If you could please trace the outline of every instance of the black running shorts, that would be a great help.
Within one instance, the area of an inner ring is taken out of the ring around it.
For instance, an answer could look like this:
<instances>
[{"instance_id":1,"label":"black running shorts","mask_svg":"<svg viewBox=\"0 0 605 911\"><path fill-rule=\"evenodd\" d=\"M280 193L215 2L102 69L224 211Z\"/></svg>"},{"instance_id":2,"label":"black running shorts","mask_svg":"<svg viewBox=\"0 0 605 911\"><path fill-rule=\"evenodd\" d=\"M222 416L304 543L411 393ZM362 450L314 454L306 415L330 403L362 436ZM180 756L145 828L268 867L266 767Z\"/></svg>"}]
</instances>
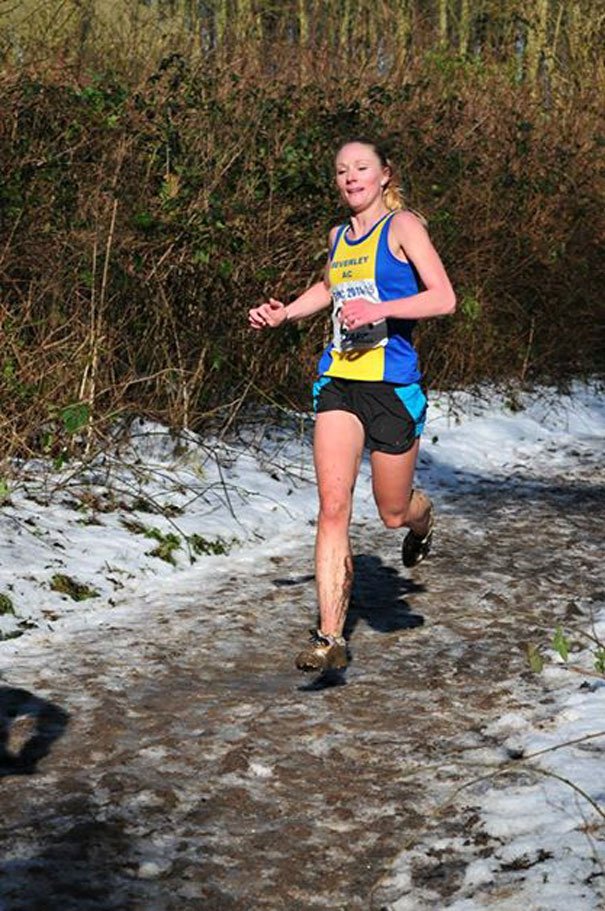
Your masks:
<instances>
[{"instance_id":1,"label":"black running shorts","mask_svg":"<svg viewBox=\"0 0 605 911\"><path fill-rule=\"evenodd\" d=\"M356 415L362 423L365 432L366 444L371 452L376 451L392 454L402 454L410 449L422 432L426 417L427 399L420 385L416 383L402 386L384 382L350 380L333 377L322 377L315 382L313 389L314 412L319 413L331 411L345 411Z\"/></svg>"}]
</instances>

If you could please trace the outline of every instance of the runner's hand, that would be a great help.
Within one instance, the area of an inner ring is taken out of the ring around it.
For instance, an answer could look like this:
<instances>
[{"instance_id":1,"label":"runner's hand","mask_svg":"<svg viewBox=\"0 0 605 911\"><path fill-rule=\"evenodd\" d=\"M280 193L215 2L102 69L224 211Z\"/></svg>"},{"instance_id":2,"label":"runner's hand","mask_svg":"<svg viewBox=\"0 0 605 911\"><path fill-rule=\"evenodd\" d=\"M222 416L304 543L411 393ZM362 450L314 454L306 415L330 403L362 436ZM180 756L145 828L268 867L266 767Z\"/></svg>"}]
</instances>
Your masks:
<instances>
[{"instance_id":1,"label":"runner's hand","mask_svg":"<svg viewBox=\"0 0 605 911\"><path fill-rule=\"evenodd\" d=\"M265 328L277 328L285 321L287 317L285 305L280 301L270 298L268 302L260 306L249 311L249 323L251 328L259 330Z\"/></svg>"},{"instance_id":2,"label":"runner's hand","mask_svg":"<svg viewBox=\"0 0 605 911\"><path fill-rule=\"evenodd\" d=\"M354 298L347 301L340 310L339 316L341 323L346 330L350 331L354 331L362 327L379 321L381 317L378 315L377 304L370 301L364 298Z\"/></svg>"}]
</instances>

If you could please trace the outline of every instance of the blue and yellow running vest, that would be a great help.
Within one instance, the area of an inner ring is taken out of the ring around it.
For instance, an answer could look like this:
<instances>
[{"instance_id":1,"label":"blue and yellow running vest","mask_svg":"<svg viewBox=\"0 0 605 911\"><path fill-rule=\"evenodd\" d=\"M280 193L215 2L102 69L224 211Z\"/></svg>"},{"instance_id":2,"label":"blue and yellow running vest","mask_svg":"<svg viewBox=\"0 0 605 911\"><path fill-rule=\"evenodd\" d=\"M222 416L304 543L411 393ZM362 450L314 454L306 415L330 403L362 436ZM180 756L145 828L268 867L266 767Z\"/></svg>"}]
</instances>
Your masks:
<instances>
[{"instance_id":1,"label":"blue and yellow running vest","mask_svg":"<svg viewBox=\"0 0 605 911\"><path fill-rule=\"evenodd\" d=\"M417 355L411 340L415 320L388 319L348 332L342 327L339 318L340 311L346 300L361 297L377 303L415 295L420 290L412 265L395 258L388 245L388 230L391 219L395 213L391 212L378 221L363 237L353 240L347 238L348 223L339 227L331 254L329 275L333 304L333 339L324 352L318 366L319 376L406 384L418 382L420 378Z\"/></svg>"}]
</instances>

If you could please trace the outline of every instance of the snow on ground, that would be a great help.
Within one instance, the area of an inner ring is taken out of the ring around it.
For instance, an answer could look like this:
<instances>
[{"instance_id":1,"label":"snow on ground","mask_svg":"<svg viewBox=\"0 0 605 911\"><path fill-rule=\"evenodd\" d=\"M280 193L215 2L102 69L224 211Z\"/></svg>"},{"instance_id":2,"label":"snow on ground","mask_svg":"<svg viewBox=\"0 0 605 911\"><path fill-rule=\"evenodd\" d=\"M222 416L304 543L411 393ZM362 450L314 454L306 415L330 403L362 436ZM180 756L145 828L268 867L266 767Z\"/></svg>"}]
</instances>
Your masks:
<instances>
[{"instance_id":1,"label":"snow on ground","mask_svg":"<svg viewBox=\"0 0 605 911\"><path fill-rule=\"evenodd\" d=\"M451 795L447 805L451 814L470 807L478 818L468 838L441 837L438 824L422 843L400 853L389 874L389 887L400 895L387 909L392 911L481 911L493 908L499 911L560 911L601 911L605 870L605 677L589 676L595 651L588 649L574 653L574 667L582 668L585 676L569 680L575 676L557 665L556 653L544 674L554 696L549 715L512 713L504 715L483 732L499 743L497 754L484 748L467 753L468 779L463 789ZM413 886L413 872L441 856L453 870L458 864L465 869L463 882L445 906L438 893ZM605 609L596 623L591 631L605 642ZM502 752L511 759L503 762Z\"/></svg>"},{"instance_id":2,"label":"snow on ground","mask_svg":"<svg viewBox=\"0 0 605 911\"><path fill-rule=\"evenodd\" d=\"M468 866L464 885L473 896L453 902L450 911L473 911L481 906L481 886L494 871L505 869L508 873L508 885L514 884L514 894L496 905L502 911L516 911L521 907L599 909L600 901L586 877L585 857L597 857L603 876L603 836L605 817L605 679L584 685L584 689L570 693L569 675L553 668L545 671L554 690L561 687L554 717L537 722L535 718L503 717L486 732L503 738L512 755L523 755L525 766L539 771L528 774L526 782L506 787L500 776L481 794L481 810L485 831L503 844L488 861L476 860ZM573 656L585 668L591 668L590 653ZM605 641L605 624L602 620L595 630ZM548 878L545 883L543 863L548 866ZM557 863L548 863L549 858L559 858ZM560 744L573 744L561 749Z\"/></svg>"},{"instance_id":3,"label":"snow on ground","mask_svg":"<svg viewBox=\"0 0 605 911\"><path fill-rule=\"evenodd\" d=\"M39 629L60 637L79 627L95 624L118 606L133 610L143 594L198 589L228 562L231 572L272 555L290 553L301 539L312 540L316 505L311 452L311 418L286 414L279 422L256 420L230 440L201 440L190 434L176 438L157 425L135 424L129 437L83 466L68 464L59 471L40 461L22 466L0 508L0 635L16 653L27 648L29 630ZM472 799L488 836L503 839L500 856L474 860L468 867L464 886L451 911L497 907L500 911L551 908L597 909L580 877L582 856L598 852L597 828L602 832L605 815L604 753L605 679L591 670L597 645L573 655L574 663L588 669L586 687L578 692L578 681L552 652L544 672L554 695L550 717L503 716L492 733L505 741L512 757L532 757L533 772L525 782L506 785L502 772L474 787ZM475 396L469 393L433 396L419 467L420 483L432 492L440 508L447 508L445 491L479 481L487 483L520 476L541 482L550 477L564 478L573 465L598 466L605 434L605 404L596 389L577 385L568 397L546 390L513 402L504 395ZM368 460L364 461L356 493L355 521L374 520ZM496 862L510 871L511 898L483 895L482 885L493 880L491 865ZM605 609L602 605L587 633L605 641ZM550 856L561 857L561 843L568 861L548 871L548 895L544 894L543 878ZM404 882L415 852L407 851L396 875ZM407 911L406 897L392 905L393 911ZM476 756L477 766L484 769L490 758ZM578 828L578 815L586 822Z\"/></svg>"},{"instance_id":4,"label":"snow on ground","mask_svg":"<svg viewBox=\"0 0 605 911\"><path fill-rule=\"evenodd\" d=\"M199 440L192 434L177 439L160 426L142 422L134 427L128 439L83 467L69 464L60 472L40 460L23 466L0 507L0 596L0 636L14 636L33 628L86 622L87 615L163 585L173 586L177 577L195 578L200 585L206 573L213 573L221 554L228 554L231 566L241 557L256 560L295 546L301 535L311 535L317 506L312 470L311 419L291 414L279 424L251 424L235 441ZM505 397L493 394L488 399L466 394L433 396L419 466L420 481L439 499L439 490L481 479L500 480L519 472L542 478L564 471L571 457L582 458L583 440L604 434L605 407L597 392L580 386L567 398L545 390L525 402L522 410L512 410ZM355 519L375 517L369 474L369 462L364 460L356 492Z\"/></svg>"}]
</instances>

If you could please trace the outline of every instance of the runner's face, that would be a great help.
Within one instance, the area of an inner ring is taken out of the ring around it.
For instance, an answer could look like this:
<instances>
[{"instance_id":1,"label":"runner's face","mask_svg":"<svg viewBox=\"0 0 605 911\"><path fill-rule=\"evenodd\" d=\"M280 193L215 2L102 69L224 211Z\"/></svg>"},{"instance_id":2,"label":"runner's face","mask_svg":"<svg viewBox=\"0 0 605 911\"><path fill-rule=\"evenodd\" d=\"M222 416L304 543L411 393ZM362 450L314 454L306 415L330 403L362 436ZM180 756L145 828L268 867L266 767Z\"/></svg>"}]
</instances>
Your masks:
<instances>
[{"instance_id":1,"label":"runner's face","mask_svg":"<svg viewBox=\"0 0 605 911\"><path fill-rule=\"evenodd\" d=\"M379 158L371 146L360 143L349 143L342 147L336 155L336 180L337 186L345 203L355 212L364 211L381 198L383 186L388 178L388 168L383 167Z\"/></svg>"}]
</instances>

